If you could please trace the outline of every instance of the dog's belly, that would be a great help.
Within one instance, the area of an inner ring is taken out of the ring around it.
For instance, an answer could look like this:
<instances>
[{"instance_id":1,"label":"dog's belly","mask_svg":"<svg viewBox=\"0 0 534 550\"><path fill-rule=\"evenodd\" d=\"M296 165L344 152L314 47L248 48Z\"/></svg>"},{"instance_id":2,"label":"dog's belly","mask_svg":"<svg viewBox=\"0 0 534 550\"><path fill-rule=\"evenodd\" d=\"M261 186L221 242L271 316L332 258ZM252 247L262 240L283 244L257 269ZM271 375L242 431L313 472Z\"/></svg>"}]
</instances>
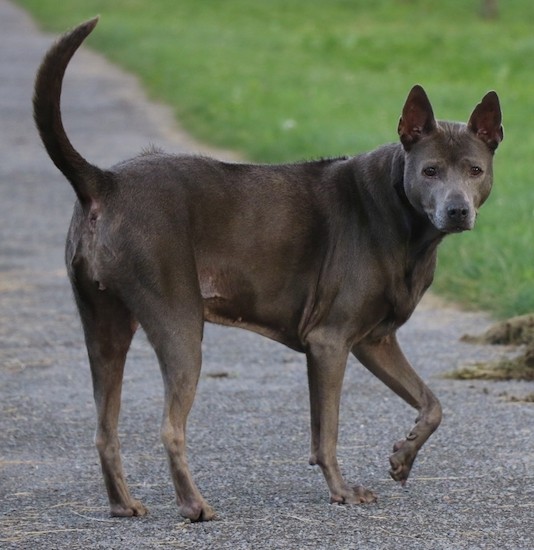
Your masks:
<instances>
[{"instance_id":1,"label":"dog's belly","mask_svg":"<svg viewBox=\"0 0 534 550\"><path fill-rule=\"evenodd\" d=\"M302 345L298 333L298 329L301 313L300 302L294 298L301 293L295 292L294 296L289 296L280 288L257 281L253 284L245 274L235 269L226 268L217 270L209 269L201 270L199 280L204 309L204 318L209 322L242 328L256 332L302 352Z\"/></svg>"}]
</instances>

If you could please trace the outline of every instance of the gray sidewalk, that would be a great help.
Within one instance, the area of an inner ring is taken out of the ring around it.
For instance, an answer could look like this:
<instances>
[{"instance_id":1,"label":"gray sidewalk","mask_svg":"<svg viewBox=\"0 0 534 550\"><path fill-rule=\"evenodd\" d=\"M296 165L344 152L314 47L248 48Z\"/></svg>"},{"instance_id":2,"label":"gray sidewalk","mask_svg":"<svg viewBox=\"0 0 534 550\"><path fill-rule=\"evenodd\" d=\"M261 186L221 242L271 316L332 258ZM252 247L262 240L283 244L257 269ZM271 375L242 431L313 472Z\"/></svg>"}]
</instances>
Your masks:
<instances>
[{"instance_id":1,"label":"gray sidewalk","mask_svg":"<svg viewBox=\"0 0 534 550\"><path fill-rule=\"evenodd\" d=\"M209 325L206 332L203 372L189 426L190 463L200 489L219 513L219 522L188 524L178 516L164 452L158 438L163 389L154 354L139 333L128 358L120 429L125 470L134 495L150 509L148 517L135 519L110 519L93 437L95 416L86 355L63 264L63 246L75 194L46 156L31 122L32 83L38 63L53 37L42 34L23 11L4 0L0 2L0 548L144 549L164 547L198 549L387 549L402 546L412 549L529 549L534 547L534 406L505 401L503 394L526 394L533 387L519 383L457 382L441 378L443 373L463 363L489 358L503 350L462 344L457 340L464 332L479 333L491 322L485 315L466 313L428 301L400 333L406 354L443 402L444 423L421 452L406 489L399 488L387 475L390 446L410 429L416 414L354 361L347 370L340 433L340 460L348 478L376 490L380 501L370 506L341 507L329 505L326 485L319 471L307 466L309 440L307 382L303 357L256 335ZM88 158L102 167L136 154L150 142L171 151L186 150L207 152L175 127L168 109L148 103L136 80L85 49L77 54L68 71L63 104L67 130L76 147Z\"/></svg>"}]
</instances>

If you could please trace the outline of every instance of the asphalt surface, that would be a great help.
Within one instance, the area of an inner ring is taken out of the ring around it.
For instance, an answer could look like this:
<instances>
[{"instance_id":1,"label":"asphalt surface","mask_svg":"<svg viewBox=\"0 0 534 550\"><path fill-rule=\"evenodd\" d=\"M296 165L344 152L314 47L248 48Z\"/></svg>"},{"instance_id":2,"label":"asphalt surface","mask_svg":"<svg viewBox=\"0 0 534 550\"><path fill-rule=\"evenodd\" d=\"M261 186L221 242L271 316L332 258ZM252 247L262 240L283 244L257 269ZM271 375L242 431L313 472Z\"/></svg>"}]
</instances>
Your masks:
<instances>
[{"instance_id":1,"label":"asphalt surface","mask_svg":"<svg viewBox=\"0 0 534 550\"><path fill-rule=\"evenodd\" d=\"M53 38L38 31L27 15L7 1L0 2L0 548L67 548L144 549L165 547L199 549L405 548L438 549L529 549L534 547L534 406L506 401L506 395L524 395L533 389L526 383L461 382L442 378L443 373L460 365L501 355L503 349L460 344L459 336L484 330L492 320L479 313L465 313L431 299L421 306L400 333L406 354L443 402L444 422L421 452L405 490L387 476L390 446L410 429L416 414L354 361L349 365L343 393L339 454L346 477L374 489L380 495L377 504L351 507L329 505L326 485L319 470L307 466L309 440L307 382L303 357L257 335L209 325L206 331L203 372L189 426L190 463L200 489L218 512L218 521L191 525L178 516L164 452L158 437L163 391L155 356L141 333L137 335L128 359L120 429L125 469L133 494L149 508L149 516L131 519L110 519L93 437L95 418L89 372L80 328L63 265L63 245L75 195L46 156L31 122L32 83L38 62ZM136 80L86 50L79 52L71 63L64 94L64 114L69 135L84 156L104 167L135 154L150 142L171 151L206 151L173 125L169 109L148 103Z\"/></svg>"}]
</instances>

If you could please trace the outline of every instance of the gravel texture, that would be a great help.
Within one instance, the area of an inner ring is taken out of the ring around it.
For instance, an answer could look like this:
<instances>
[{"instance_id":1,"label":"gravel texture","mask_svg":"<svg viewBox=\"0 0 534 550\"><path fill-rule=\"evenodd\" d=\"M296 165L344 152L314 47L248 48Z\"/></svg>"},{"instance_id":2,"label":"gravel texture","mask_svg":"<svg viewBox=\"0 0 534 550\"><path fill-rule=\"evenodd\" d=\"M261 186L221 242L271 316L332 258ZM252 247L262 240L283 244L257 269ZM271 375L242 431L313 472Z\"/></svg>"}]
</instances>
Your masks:
<instances>
[{"instance_id":1,"label":"gravel texture","mask_svg":"<svg viewBox=\"0 0 534 550\"><path fill-rule=\"evenodd\" d=\"M95 419L89 372L80 328L63 265L63 245L75 195L46 156L31 122L32 83L38 62L53 38L39 32L27 15L13 4L0 0L0 548L209 549L385 549L403 547L417 549L529 549L534 547L534 406L508 402L505 395L523 395L533 390L527 383L462 382L441 378L444 372L469 362L503 355L505 349L459 343L461 334L484 331L492 320L480 313L466 313L432 299L426 300L399 334L406 353L443 402L444 422L421 452L405 490L393 482L387 474L391 445L410 429L416 414L354 361L349 365L343 393L339 453L345 475L379 492L377 504L349 507L330 505L322 473L307 465L309 439L307 386L304 357L254 334L210 325L206 331L203 372L189 426L190 465L201 490L218 512L218 521L202 524L185 523L178 515L159 433L163 389L154 354L141 333L136 337L128 359L120 429L125 469L134 495L148 505L149 516L133 519L110 518L93 438ZM151 142L170 151L207 151L174 126L169 109L148 103L136 80L85 49L77 54L69 69L64 96L64 114L69 135L80 151L102 167L133 155Z\"/></svg>"}]
</instances>

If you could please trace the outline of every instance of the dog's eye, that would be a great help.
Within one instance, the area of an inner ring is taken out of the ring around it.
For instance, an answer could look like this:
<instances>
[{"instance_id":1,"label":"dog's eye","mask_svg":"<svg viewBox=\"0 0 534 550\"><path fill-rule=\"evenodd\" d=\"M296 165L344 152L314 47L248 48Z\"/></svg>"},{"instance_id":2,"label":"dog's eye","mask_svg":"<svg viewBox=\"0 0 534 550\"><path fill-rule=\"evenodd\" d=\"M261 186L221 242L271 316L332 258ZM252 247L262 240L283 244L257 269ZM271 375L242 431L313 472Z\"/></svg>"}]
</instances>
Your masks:
<instances>
[{"instance_id":1,"label":"dog's eye","mask_svg":"<svg viewBox=\"0 0 534 550\"><path fill-rule=\"evenodd\" d=\"M430 166L423 169L423 174L428 177L434 177L437 175L438 171L436 167Z\"/></svg>"},{"instance_id":2,"label":"dog's eye","mask_svg":"<svg viewBox=\"0 0 534 550\"><path fill-rule=\"evenodd\" d=\"M482 168L481 168L478 166L472 166L470 169L470 175L473 176L478 176L482 174L483 172Z\"/></svg>"}]
</instances>

